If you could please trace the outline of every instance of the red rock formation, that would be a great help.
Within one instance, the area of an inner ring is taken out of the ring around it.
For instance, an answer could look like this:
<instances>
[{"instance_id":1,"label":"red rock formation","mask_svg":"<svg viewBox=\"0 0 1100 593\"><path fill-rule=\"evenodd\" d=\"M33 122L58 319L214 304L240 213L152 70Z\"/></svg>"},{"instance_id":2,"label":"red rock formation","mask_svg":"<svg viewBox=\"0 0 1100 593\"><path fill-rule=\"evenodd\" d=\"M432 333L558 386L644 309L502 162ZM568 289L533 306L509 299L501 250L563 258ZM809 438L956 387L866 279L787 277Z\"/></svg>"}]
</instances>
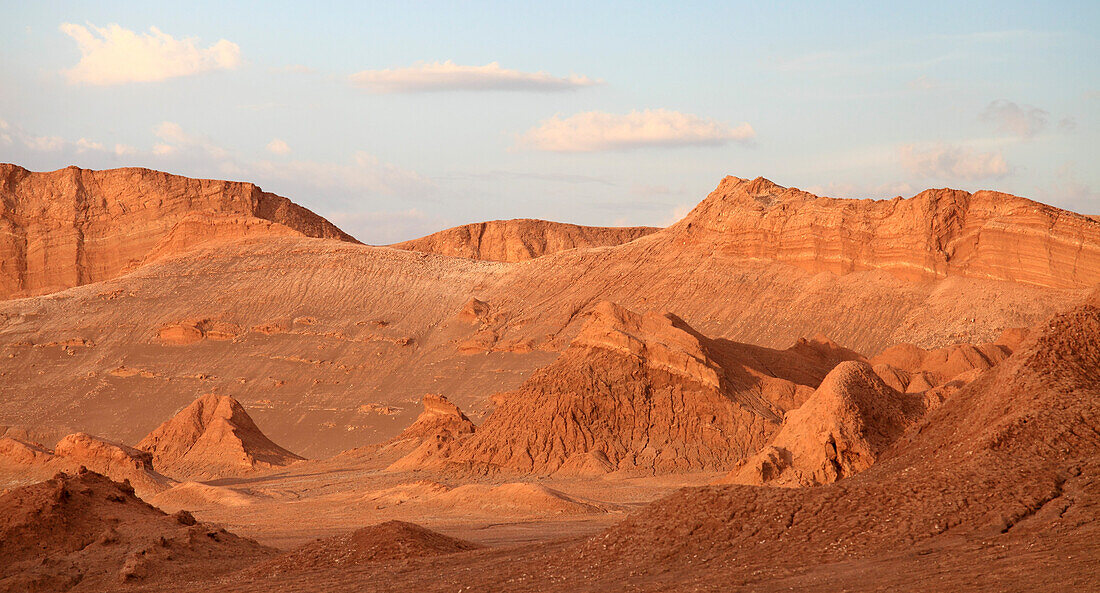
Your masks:
<instances>
[{"instance_id":1,"label":"red rock formation","mask_svg":"<svg viewBox=\"0 0 1100 593\"><path fill-rule=\"evenodd\" d=\"M660 230L653 227L595 227L528 219L490 221L465 225L444 230L422 238L390 245L394 248L482 260L509 262L525 261L568 249L619 245Z\"/></svg>"},{"instance_id":2,"label":"red rock formation","mask_svg":"<svg viewBox=\"0 0 1100 593\"><path fill-rule=\"evenodd\" d=\"M150 453L157 468L167 475L180 480L206 479L246 474L253 471L285 466L302 458L275 444L263 434L240 404L231 397L208 394L202 396L150 433L136 447Z\"/></svg>"},{"instance_id":3,"label":"red rock formation","mask_svg":"<svg viewBox=\"0 0 1100 593\"><path fill-rule=\"evenodd\" d=\"M1058 288L1083 288L1100 283L1100 224L1094 219L1011 195L992 191L967 192L947 189L929 189L911 198L875 201L824 198L793 188L784 188L762 177L752 180L728 177L686 217L667 230L682 242L714 241L716 248L746 257L787 262L812 272L827 271L840 274L861 270L883 269L904 280L923 281L955 276L1002 280Z\"/></svg>"},{"instance_id":4,"label":"red rock formation","mask_svg":"<svg viewBox=\"0 0 1100 593\"><path fill-rule=\"evenodd\" d=\"M37 173L12 164L0 164L0 298L40 294L111 278L145 262L215 240L235 240L250 236L297 235L355 241L328 221L282 197L264 192L252 183L191 179L139 168L94 171L70 167L56 171Z\"/></svg>"},{"instance_id":5,"label":"red rock formation","mask_svg":"<svg viewBox=\"0 0 1100 593\"><path fill-rule=\"evenodd\" d=\"M417 419L399 435L392 440L391 444L404 444L414 446L413 450L389 466L386 471L404 471L418 469L460 437L471 434L475 431L475 426L458 407L444 397L427 393L422 399L424 409Z\"/></svg>"},{"instance_id":6,"label":"red rock formation","mask_svg":"<svg viewBox=\"0 0 1100 593\"><path fill-rule=\"evenodd\" d=\"M428 466L464 467L480 471L508 471L589 475L610 470L674 471L727 469L743 457L759 449L775 431L784 411L802 403L837 360L822 353L834 350L804 342L784 352L702 337L672 314L637 314L606 301L595 306L587 323L569 347L554 363L536 372L517 391L495 395L496 409L471 437L457 439L423 462Z\"/></svg>"},{"instance_id":7,"label":"red rock formation","mask_svg":"<svg viewBox=\"0 0 1100 593\"><path fill-rule=\"evenodd\" d=\"M187 511L168 515L136 498L133 489L93 472L83 471L74 475L60 474L47 481L18 488L0 497L0 591L25 592L66 591L76 586L85 591L108 591L136 583L165 585L201 574L216 576L271 557L275 551L216 527L197 522Z\"/></svg>"},{"instance_id":8,"label":"red rock formation","mask_svg":"<svg viewBox=\"0 0 1100 593\"><path fill-rule=\"evenodd\" d=\"M74 472L83 467L118 481L127 481L141 497L148 498L169 488L174 482L154 469L151 454L84 433L75 433L62 438L52 451L36 443L9 437L0 437L0 475L15 483L27 483L48 478L58 472Z\"/></svg>"},{"instance_id":9,"label":"red rock formation","mask_svg":"<svg viewBox=\"0 0 1100 593\"><path fill-rule=\"evenodd\" d=\"M877 459L925 410L919 397L903 395L886 385L865 362L849 361L837 365L804 404L786 415L783 425L767 447L748 459L720 482L725 483L797 487L830 483L855 474L871 466Z\"/></svg>"}]
</instances>

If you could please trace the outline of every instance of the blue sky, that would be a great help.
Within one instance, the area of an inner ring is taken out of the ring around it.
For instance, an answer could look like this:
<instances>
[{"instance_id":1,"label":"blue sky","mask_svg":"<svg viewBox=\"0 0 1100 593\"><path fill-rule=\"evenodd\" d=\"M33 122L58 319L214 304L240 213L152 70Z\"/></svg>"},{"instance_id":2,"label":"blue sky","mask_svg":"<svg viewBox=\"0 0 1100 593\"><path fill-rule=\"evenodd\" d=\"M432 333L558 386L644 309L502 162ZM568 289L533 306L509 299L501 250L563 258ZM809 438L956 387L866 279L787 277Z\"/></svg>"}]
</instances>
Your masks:
<instances>
[{"instance_id":1,"label":"blue sky","mask_svg":"<svg viewBox=\"0 0 1100 593\"><path fill-rule=\"evenodd\" d=\"M1085 213L1100 213L1100 37L1100 2L805 3L639 3L590 1L541 7L515 3L232 3L12 2L0 29L0 160L32 168L143 166L191 176L248 180L314 209L367 243L403 240L461 223L498 218L534 217L588 224L666 224L698 202L724 175L755 176L837 197L907 197L929 186L1003 190Z\"/></svg>"}]
</instances>

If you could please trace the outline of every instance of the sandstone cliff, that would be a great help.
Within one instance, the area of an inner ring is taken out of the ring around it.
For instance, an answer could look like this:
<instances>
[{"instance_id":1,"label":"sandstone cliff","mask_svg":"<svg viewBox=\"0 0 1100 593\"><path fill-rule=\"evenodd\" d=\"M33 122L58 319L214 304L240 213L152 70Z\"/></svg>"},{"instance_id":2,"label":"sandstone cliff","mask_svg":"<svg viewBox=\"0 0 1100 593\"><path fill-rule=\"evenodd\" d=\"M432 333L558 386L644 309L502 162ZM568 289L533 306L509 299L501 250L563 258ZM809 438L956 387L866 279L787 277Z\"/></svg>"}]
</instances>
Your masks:
<instances>
[{"instance_id":1,"label":"sandstone cliff","mask_svg":"<svg viewBox=\"0 0 1100 593\"><path fill-rule=\"evenodd\" d=\"M1094 219L1015 196L993 191L968 192L948 189L929 189L909 199L897 198L879 201L824 198L793 188L785 188L763 178L752 180L728 177L685 218L667 230L681 242L706 241L725 251L747 257L787 262L813 272L827 271L841 274L861 270L882 269L904 280L925 281L955 276L1002 280L1058 288L1088 288L1100 282L1100 224Z\"/></svg>"},{"instance_id":2,"label":"sandstone cliff","mask_svg":"<svg viewBox=\"0 0 1100 593\"><path fill-rule=\"evenodd\" d=\"M474 259L507 262L525 261L568 249L619 245L660 230L654 227L596 227L529 219L490 221L465 225L444 230L422 238L390 245L394 248Z\"/></svg>"},{"instance_id":3,"label":"sandstone cliff","mask_svg":"<svg viewBox=\"0 0 1100 593\"><path fill-rule=\"evenodd\" d=\"M32 172L12 164L0 164L0 298L40 294L112 278L153 258L174 253L216 240L232 240L253 236L294 235L355 241L326 220L285 198L263 191L252 183L192 179L140 168L130 168L96 171L71 167L51 172Z\"/></svg>"}]
</instances>

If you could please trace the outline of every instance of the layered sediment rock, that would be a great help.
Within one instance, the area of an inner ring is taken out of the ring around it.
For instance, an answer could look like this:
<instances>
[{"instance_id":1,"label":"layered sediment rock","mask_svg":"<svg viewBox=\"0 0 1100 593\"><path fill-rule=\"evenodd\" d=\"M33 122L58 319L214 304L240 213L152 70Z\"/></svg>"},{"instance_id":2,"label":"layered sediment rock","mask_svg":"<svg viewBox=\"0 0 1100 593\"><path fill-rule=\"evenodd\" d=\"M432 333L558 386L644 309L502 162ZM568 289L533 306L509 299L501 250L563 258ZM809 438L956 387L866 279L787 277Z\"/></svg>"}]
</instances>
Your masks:
<instances>
[{"instance_id":1,"label":"layered sediment rock","mask_svg":"<svg viewBox=\"0 0 1100 593\"><path fill-rule=\"evenodd\" d=\"M1008 194L991 191L968 192L948 189L929 189L909 199L857 200L820 197L794 188L785 188L763 178L750 180L727 176L689 215L668 230L682 241L713 241L719 249L746 257L786 262L813 272L825 271L842 274L855 271L881 269L908 281L928 281L955 275L1000 280L1058 288L1086 288L1100 282L1100 224L1094 219Z\"/></svg>"},{"instance_id":2,"label":"layered sediment rock","mask_svg":"<svg viewBox=\"0 0 1100 593\"><path fill-rule=\"evenodd\" d=\"M109 279L155 258L177 253L207 242L262 236L294 235L355 241L326 220L285 198L261 190L255 184L212 180L192 179L139 168L94 171L71 167L51 172L32 172L12 164L0 164L0 298L40 294Z\"/></svg>"}]
</instances>

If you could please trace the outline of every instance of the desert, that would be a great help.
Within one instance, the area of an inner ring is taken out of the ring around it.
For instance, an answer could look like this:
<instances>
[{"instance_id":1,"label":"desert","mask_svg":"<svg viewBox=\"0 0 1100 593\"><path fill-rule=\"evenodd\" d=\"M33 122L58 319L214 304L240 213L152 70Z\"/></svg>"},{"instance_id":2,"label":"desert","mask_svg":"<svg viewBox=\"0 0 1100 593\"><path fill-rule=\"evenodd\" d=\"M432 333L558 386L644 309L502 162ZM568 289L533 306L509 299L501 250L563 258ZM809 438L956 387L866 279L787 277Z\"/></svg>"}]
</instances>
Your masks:
<instances>
[{"instance_id":1,"label":"desert","mask_svg":"<svg viewBox=\"0 0 1100 593\"><path fill-rule=\"evenodd\" d=\"M261 10L230 2L199 6L22 6L0 33L0 101L0 593L387 592L1048 592L1100 590L1100 200L1092 162L1097 144L1095 64L1084 64L1100 14L1087 6L1004 12L1004 29L987 30L976 7L902 3L872 15L854 8L727 5L558 7L346 4Z\"/></svg>"}]
</instances>

